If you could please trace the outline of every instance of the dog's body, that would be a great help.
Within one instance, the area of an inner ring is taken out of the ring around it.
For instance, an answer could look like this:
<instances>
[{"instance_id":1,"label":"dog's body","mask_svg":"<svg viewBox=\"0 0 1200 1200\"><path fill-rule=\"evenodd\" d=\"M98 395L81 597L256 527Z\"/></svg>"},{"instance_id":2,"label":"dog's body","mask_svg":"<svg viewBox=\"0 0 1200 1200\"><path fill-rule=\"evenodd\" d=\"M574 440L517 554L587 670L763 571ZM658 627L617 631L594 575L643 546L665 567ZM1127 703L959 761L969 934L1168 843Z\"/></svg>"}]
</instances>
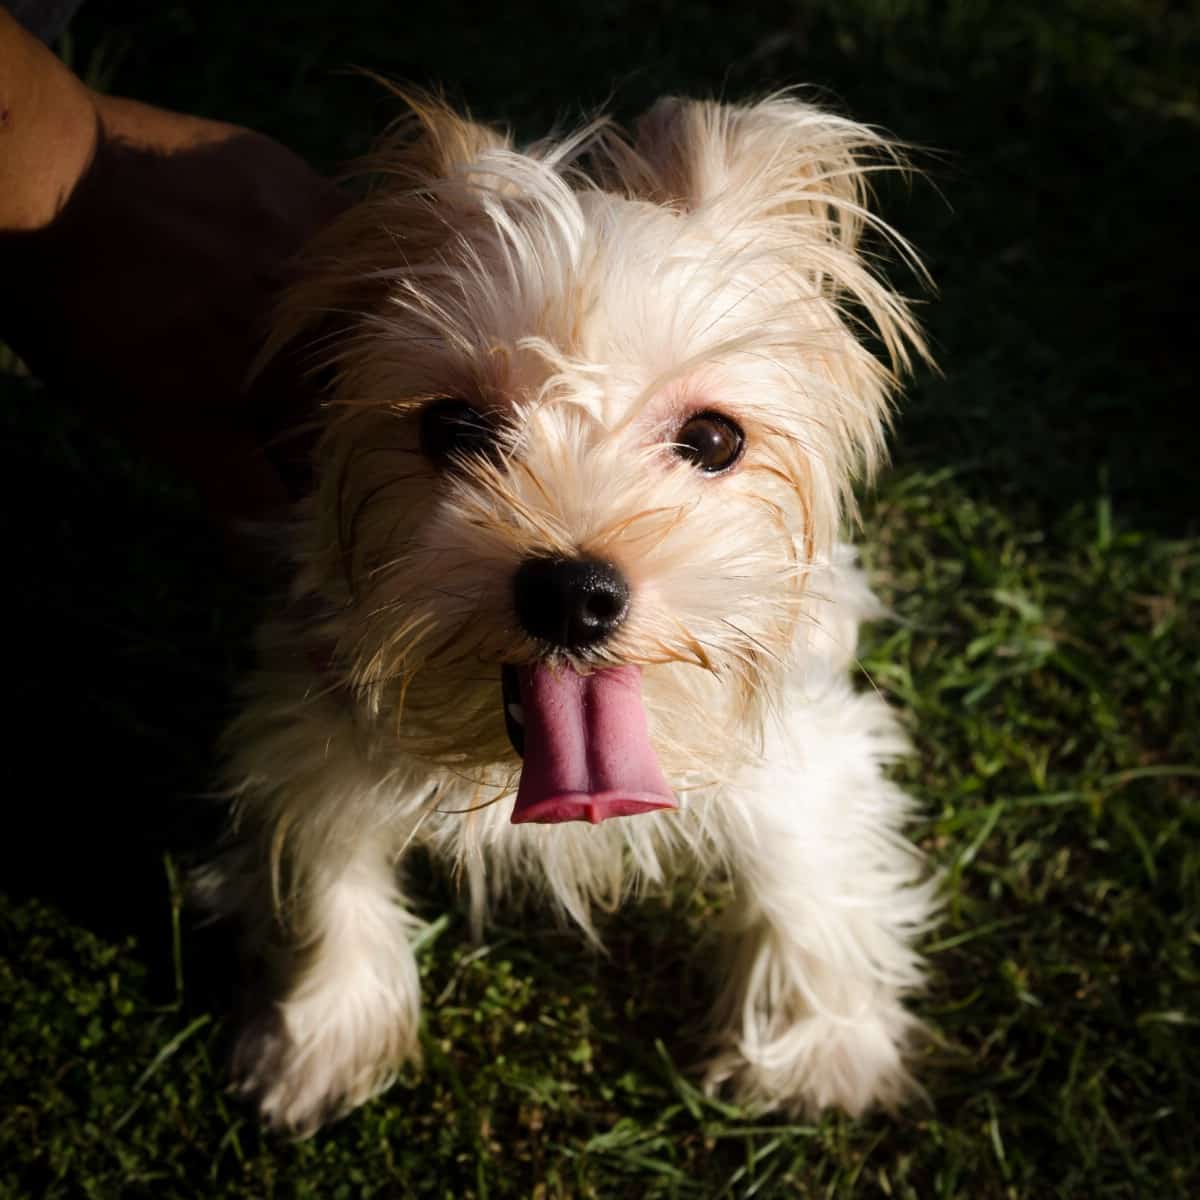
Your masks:
<instances>
[{"instance_id":1,"label":"dog's body","mask_svg":"<svg viewBox=\"0 0 1200 1200\"><path fill-rule=\"evenodd\" d=\"M302 337L329 312L342 322L323 361L333 371L315 495L298 514L294 592L266 633L263 664L232 738L239 839L203 882L211 905L244 921L255 958L271 962L278 1003L242 1033L234 1068L269 1120L301 1133L374 1095L418 1049L419 980L410 942L421 926L402 898L396 864L411 846L427 847L464 878L476 927L505 892L534 889L590 934L590 905L669 884L680 872L733 879L728 966L717 1004L709 1079L759 1107L849 1109L897 1101L909 1084L901 1053L915 1023L901 1004L922 978L911 941L933 909L918 853L900 837L910 804L881 768L904 744L884 702L849 686L858 626L876 607L850 551L834 541L856 469L879 458L891 377L853 336L851 320L867 318L898 369L918 342L904 305L859 257L864 172L881 141L867 130L790 99L741 108L665 101L644 118L632 143L608 135L587 175L571 166L577 140L516 152L498 135L427 104L421 133L384 157L387 184L327 234L281 325L280 340Z\"/></svg>"}]
</instances>

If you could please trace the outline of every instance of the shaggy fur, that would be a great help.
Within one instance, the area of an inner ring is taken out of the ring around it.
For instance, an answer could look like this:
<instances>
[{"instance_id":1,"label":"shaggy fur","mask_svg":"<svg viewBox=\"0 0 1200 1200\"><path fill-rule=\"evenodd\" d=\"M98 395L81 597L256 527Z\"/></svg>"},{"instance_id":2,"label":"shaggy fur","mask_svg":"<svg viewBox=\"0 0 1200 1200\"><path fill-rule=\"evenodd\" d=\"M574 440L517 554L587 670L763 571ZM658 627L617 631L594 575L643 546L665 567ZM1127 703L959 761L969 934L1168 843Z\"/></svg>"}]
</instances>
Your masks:
<instances>
[{"instance_id":1,"label":"shaggy fur","mask_svg":"<svg viewBox=\"0 0 1200 1200\"><path fill-rule=\"evenodd\" d=\"M859 250L865 226L907 251L865 208L867 173L894 161L878 134L788 96L744 107L663 100L626 137L605 124L525 149L427 99L379 155L375 190L319 240L281 318L274 343L314 342L329 378L315 494L296 513L294 586L265 632L262 663L229 738L236 839L201 881L208 905L243 922L252 956L269 972L275 1002L243 1031L234 1059L236 1076L270 1122L301 1134L369 1099L418 1053L419 980L410 943L421 926L402 893L402 855L421 844L464 880L477 933L504 893L530 887L593 938L592 907L669 883L679 872L732 878L736 894L706 1080L761 1108L894 1105L911 1086L902 1055L916 1023L902 1005L923 977L912 939L931 919L932 891L917 853L900 835L911 805L883 771L905 743L884 702L849 686L859 622L877 611L851 551L836 541L857 475L880 462L893 382L923 348L907 308ZM590 824L510 824L521 763L506 734L499 680L501 664L529 664L549 653L514 616L513 573L527 557L585 555L619 564L633 596L626 621L601 645L556 655L562 670L640 665L649 736L681 809ZM495 430L493 450L439 469L419 443L420 410L445 396L469 400ZM745 430L745 454L731 471L707 476L671 450L687 416L715 409ZM859 339L864 328L887 357L881 364Z\"/></svg>"}]
</instances>

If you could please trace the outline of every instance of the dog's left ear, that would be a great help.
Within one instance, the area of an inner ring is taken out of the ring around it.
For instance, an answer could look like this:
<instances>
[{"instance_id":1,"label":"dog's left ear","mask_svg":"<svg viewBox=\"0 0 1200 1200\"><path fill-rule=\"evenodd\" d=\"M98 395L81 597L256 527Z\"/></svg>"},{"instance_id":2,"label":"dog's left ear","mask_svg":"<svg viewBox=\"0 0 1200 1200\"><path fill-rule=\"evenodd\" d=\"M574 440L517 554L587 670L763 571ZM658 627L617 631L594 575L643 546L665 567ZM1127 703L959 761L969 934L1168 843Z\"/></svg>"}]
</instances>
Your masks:
<instances>
[{"instance_id":1,"label":"dog's left ear","mask_svg":"<svg viewBox=\"0 0 1200 1200\"><path fill-rule=\"evenodd\" d=\"M885 165L895 166L898 159L887 140L871 129L794 98L776 97L746 106L668 97L655 104L635 125L630 151L618 168L626 189L649 200L719 217L724 209L741 220L796 217L821 224L821 233L851 250L857 243L864 219L867 175Z\"/></svg>"},{"instance_id":2,"label":"dog's left ear","mask_svg":"<svg viewBox=\"0 0 1200 1200\"><path fill-rule=\"evenodd\" d=\"M697 215L715 229L732 232L759 246L772 247L824 296L840 306L847 299L869 317L895 372L909 370L913 357L927 358L927 352L906 303L858 251L864 228L869 227L905 261L923 283L929 282L914 250L869 208L871 177L878 171L902 169L907 166L900 148L880 132L791 96L781 95L743 106L669 97L659 101L635 123L632 140L610 151L617 185L631 195Z\"/></svg>"}]
</instances>

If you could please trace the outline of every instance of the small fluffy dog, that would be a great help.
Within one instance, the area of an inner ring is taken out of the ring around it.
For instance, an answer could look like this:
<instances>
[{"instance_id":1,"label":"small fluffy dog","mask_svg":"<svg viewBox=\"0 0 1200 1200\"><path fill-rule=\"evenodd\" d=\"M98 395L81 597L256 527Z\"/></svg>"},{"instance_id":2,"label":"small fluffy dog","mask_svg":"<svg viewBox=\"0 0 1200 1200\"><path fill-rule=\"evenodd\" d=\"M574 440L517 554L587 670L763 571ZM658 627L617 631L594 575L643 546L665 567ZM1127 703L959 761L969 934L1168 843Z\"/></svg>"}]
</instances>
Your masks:
<instances>
[{"instance_id":1,"label":"small fluffy dog","mask_svg":"<svg viewBox=\"0 0 1200 1200\"><path fill-rule=\"evenodd\" d=\"M852 502L852 479L881 460L891 390L922 345L906 305L859 250L867 226L904 248L865 208L867 173L889 163L888 144L873 131L785 95L747 106L663 100L626 137L605 124L525 148L427 98L377 161L379 186L319 240L284 311L275 343L317 343L328 375L315 492L296 514L294 587L265 632L263 660L230 740L235 839L201 881L210 906L241 921L275 998L240 1034L234 1072L270 1123L301 1134L369 1099L418 1053L419 977L411 945L422 926L402 892L402 857L423 845L464 880L476 931L506 892L532 889L592 937L591 905L670 885L679 871L732 880L734 895L706 1080L758 1108L861 1110L898 1101L910 1085L902 1055L917 1025L902 1003L923 979L912 941L933 912L933 889L917 852L900 834L912 804L882 771L905 743L883 700L850 687L858 624L878 608L838 529ZM889 361L881 364L859 338L863 330Z\"/></svg>"}]
</instances>

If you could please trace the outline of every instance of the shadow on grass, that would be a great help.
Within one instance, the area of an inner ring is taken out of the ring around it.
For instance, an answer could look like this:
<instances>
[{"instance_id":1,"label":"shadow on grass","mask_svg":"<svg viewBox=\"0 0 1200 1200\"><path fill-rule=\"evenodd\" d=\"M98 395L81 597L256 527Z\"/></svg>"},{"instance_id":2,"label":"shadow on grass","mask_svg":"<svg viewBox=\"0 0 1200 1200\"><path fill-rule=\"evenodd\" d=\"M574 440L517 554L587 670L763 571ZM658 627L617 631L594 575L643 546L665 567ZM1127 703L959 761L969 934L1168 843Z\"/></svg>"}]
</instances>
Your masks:
<instances>
[{"instance_id":1,"label":"shadow on grass","mask_svg":"<svg viewBox=\"0 0 1200 1200\"><path fill-rule=\"evenodd\" d=\"M35 895L58 906L87 928L114 939L133 933L152 949L156 967L169 962L170 936L166 852L185 859L213 840L222 814L209 800L213 775L212 746L229 709L233 682L247 661L254 600L226 575L221 540L190 497L83 424L29 381L0 377L0 454L5 464L1 523L11 574L5 594L4 627L9 630L6 788L16 829L0 849L3 887L15 895Z\"/></svg>"}]
</instances>

